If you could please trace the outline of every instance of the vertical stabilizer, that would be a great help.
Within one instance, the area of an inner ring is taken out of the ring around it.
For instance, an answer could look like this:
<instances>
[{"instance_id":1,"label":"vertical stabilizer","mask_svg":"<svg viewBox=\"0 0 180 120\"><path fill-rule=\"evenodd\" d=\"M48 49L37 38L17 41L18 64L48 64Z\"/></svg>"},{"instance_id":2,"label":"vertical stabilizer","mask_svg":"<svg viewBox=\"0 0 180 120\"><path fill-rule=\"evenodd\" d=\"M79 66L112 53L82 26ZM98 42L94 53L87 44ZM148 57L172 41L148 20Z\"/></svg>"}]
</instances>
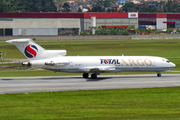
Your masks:
<instances>
[{"instance_id":1,"label":"vertical stabilizer","mask_svg":"<svg viewBox=\"0 0 180 120\"><path fill-rule=\"evenodd\" d=\"M40 59L41 54L46 50L40 46L33 41L32 39L26 38L24 39L18 39L8 40L5 42L9 43L14 44L24 55L27 59L31 60Z\"/></svg>"},{"instance_id":2,"label":"vertical stabilizer","mask_svg":"<svg viewBox=\"0 0 180 120\"><path fill-rule=\"evenodd\" d=\"M61 57L66 55L66 50L46 50L39 45L35 43L32 39L27 38L25 39L18 39L8 40L5 42L12 44L14 44L24 55L27 59L31 61L32 60L38 60L47 59Z\"/></svg>"}]
</instances>

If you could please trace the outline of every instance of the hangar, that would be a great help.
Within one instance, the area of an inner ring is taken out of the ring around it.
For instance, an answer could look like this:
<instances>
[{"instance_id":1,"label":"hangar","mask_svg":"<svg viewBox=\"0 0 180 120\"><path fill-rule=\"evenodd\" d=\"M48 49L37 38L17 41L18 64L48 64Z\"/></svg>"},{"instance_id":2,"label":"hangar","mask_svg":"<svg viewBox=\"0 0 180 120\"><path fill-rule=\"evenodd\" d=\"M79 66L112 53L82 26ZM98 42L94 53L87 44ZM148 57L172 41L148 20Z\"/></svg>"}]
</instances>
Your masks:
<instances>
[{"instance_id":1,"label":"hangar","mask_svg":"<svg viewBox=\"0 0 180 120\"><path fill-rule=\"evenodd\" d=\"M90 29L91 25L91 19L92 17L96 17L96 25L97 27L101 26L106 27L127 27L130 25L134 25L138 28L138 13L136 12L120 12L106 13L108 12L100 13L45 13L39 12L41 13L0 13L0 35L3 36L16 36L37 35L57 35L67 33L78 33L81 31L85 31Z\"/></svg>"}]
</instances>

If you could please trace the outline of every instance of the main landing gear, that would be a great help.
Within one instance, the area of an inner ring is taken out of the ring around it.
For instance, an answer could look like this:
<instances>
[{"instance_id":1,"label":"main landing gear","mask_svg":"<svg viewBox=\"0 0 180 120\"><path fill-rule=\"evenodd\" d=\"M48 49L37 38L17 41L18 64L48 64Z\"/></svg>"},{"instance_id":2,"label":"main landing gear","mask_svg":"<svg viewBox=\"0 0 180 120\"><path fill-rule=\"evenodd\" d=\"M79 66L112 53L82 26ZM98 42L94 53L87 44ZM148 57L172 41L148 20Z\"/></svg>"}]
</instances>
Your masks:
<instances>
[{"instance_id":1,"label":"main landing gear","mask_svg":"<svg viewBox=\"0 0 180 120\"><path fill-rule=\"evenodd\" d=\"M93 74L92 73L91 78L96 79L97 78L97 74Z\"/></svg>"},{"instance_id":2,"label":"main landing gear","mask_svg":"<svg viewBox=\"0 0 180 120\"><path fill-rule=\"evenodd\" d=\"M97 78L97 74L93 73L91 76L92 79L96 79ZM89 73L84 73L83 76L83 78L88 78L89 77Z\"/></svg>"},{"instance_id":3,"label":"main landing gear","mask_svg":"<svg viewBox=\"0 0 180 120\"><path fill-rule=\"evenodd\" d=\"M159 73L158 72L157 77L161 77L161 74Z\"/></svg>"},{"instance_id":4,"label":"main landing gear","mask_svg":"<svg viewBox=\"0 0 180 120\"><path fill-rule=\"evenodd\" d=\"M83 78L88 78L89 77L89 73L84 73L83 76Z\"/></svg>"}]
</instances>

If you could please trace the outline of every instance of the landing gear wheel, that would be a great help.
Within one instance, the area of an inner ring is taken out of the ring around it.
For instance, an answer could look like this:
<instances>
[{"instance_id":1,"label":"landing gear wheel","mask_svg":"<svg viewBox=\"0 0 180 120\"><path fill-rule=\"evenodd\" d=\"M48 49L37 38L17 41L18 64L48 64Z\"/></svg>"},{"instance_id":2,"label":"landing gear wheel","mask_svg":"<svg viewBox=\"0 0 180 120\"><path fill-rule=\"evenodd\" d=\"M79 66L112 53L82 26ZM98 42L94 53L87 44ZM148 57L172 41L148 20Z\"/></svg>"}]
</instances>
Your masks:
<instances>
[{"instance_id":1,"label":"landing gear wheel","mask_svg":"<svg viewBox=\"0 0 180 120\"><path fill-rule=\"evenodd\" d=\"M91 78L96 79L97 77L97 75L96 74L92 74L91 77Z\"/></svg>"},{"instance_id":2,"label":"landing gear wheel","mask_svg":"<svg viewBox=\"0 0 180 120\"><path fill-rule=\"evenodd\" d=\"M161 74L159 73L158 72L157 77L161 77Z\"/></svg>"},{"instance_id":3,"label":"landing gear wheel","mask_svg":"<svg viewBox=\"0 0 180 120\"><path fill-rule=\"evenodd\" d=\"M89 77L89 73L84 73L83 76L83 78L88 78Z\"/></svg>"}]
</instances>

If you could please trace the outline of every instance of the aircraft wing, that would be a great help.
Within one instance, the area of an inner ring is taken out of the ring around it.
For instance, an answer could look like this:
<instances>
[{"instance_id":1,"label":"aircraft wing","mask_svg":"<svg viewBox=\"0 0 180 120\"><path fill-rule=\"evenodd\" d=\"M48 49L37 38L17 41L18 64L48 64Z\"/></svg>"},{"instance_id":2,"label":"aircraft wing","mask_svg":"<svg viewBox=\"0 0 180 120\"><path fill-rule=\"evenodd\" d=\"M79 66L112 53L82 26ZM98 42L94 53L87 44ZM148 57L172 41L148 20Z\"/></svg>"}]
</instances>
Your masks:
<instances>
[{"instance_id":1,"label":"aircraft wing","mask_svg":"<svg viewBox=\"0 0 180 120\"><path fill-rule=\"evenodd\" d=\"M111 66L107 66L103 67L105 66L101 67L96 67L98 66L94 67L87 67L79 68L83 71L85 71L91 73L95 73L108 72L116 71L116 68Z\"/></svg>"}]
</instances>

